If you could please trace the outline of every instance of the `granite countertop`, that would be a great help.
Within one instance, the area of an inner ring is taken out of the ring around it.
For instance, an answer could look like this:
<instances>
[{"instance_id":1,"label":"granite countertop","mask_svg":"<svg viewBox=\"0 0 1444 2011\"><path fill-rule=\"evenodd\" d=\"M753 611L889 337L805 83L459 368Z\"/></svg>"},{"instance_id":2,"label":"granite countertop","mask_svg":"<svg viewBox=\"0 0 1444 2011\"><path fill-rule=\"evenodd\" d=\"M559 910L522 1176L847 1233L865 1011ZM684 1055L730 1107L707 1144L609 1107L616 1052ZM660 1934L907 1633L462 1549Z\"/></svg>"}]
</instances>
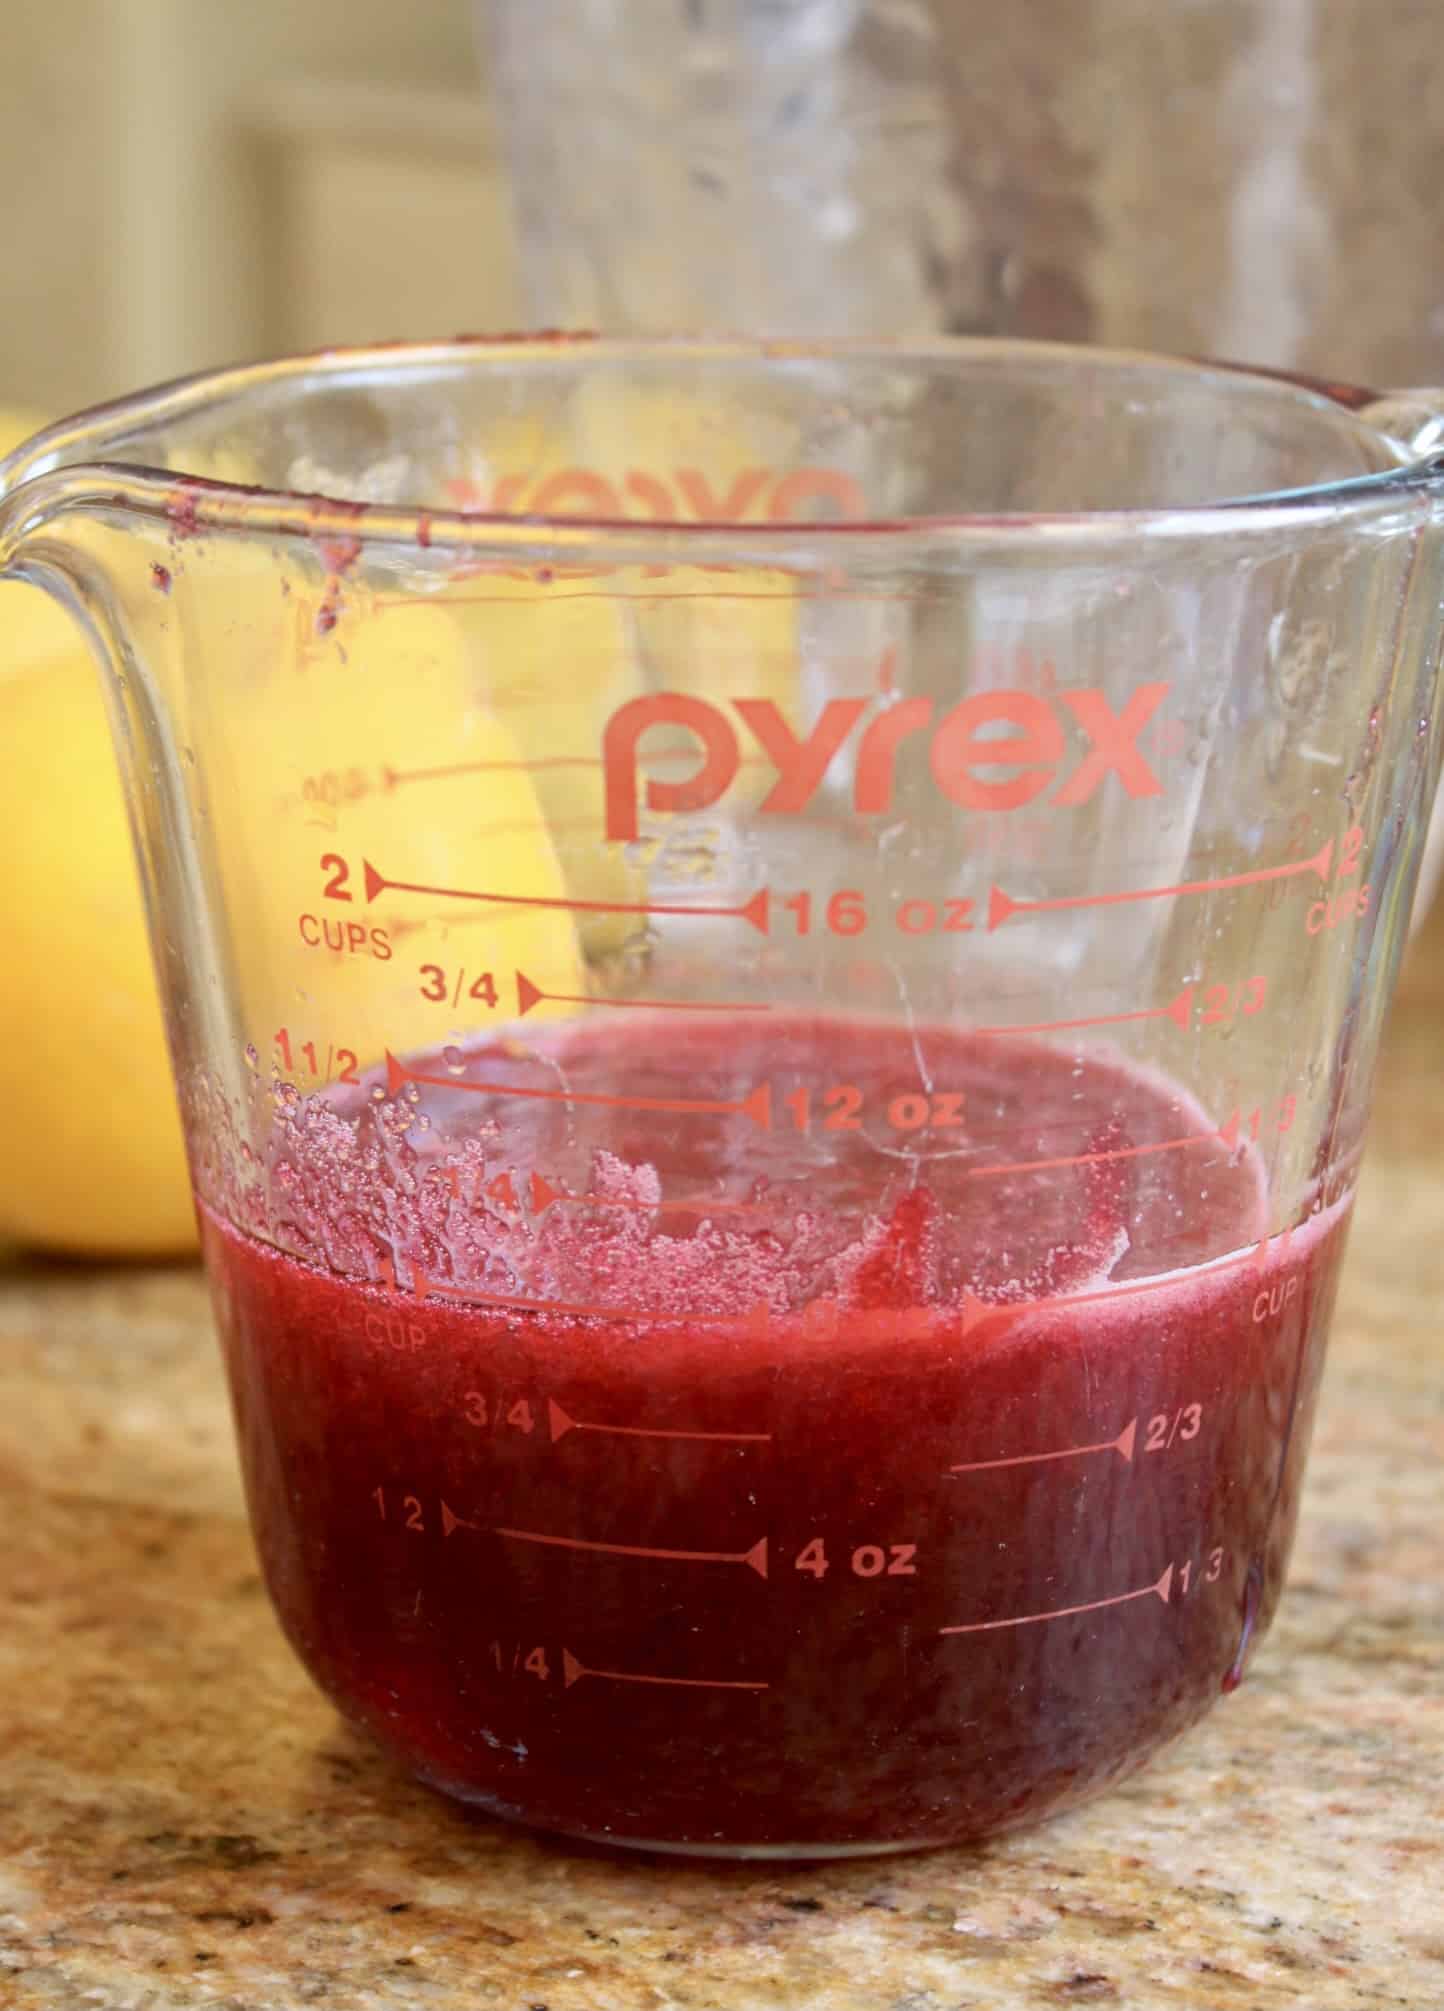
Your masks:
<instances>
[{"instance_id":1,"label":"granite countertop","mask_svg":"<svg viewBox=\"0 0 1444 2011\"><path fill-rule=\"evenodd\" d=\"M279 2011L315 2003L334 2011L670 2011L939 2011L1105 2004L1232 2011L1444 2005L1444 1379L1438 1341L1444 1289L1444 909L1411 957L1392 1027L1288 1597L1244 1688L1134 1783L1052 1826L984 1848L797 1869L648 1861L542 1841L467 1814L413 1785L336 1719L284 1646L255 1572L203 1290L194 1270L0 1265L0 2003L9 2011Z\"/></svg>"}]
</instances>

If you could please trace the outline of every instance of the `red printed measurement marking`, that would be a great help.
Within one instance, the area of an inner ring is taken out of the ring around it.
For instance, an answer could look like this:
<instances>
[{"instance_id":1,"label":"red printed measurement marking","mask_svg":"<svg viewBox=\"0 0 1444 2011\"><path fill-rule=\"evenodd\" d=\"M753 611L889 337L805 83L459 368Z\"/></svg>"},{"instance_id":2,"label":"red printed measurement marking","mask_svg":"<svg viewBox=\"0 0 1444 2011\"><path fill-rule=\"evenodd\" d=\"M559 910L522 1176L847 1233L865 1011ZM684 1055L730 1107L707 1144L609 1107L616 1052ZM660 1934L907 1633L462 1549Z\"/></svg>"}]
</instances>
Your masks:
<instances>
[{"instance_id":1,"label":"red printed measurement marking","mask_svg":"<svg viewBox=\"0 0 1444 2011\"><path fill-rule=\"evenodd\" d=\"M358 1086L361 1078L356 1073L358 1058L355 1052L343 1046L338 1050L328 1043L324 1067L319 1063L316 1043L308 1040L299 1044L299 1052L304 1057L311 1077L328 1082L332 1080L333 1065L340 1069L335 1079L342 1084ZM289 1029L282 1027L272 1037L273 1045L280 1055L283 1068L289 1075L296 1072Z\"/></svg>"},{"instance_id":2,"label":"red printed measurement marking","mask_svg":"<svg viewBox=\"0 0 1444 2011\"><path fill-rule=\"evenodd\" d=\"M1150 1419L1145 1446L1146 1451L1151 1454L1169 1450L1180 1436L1185 1443L1199 1436L1204 1416L1203 1406L1196 1402L1181 1407L1173 1413L1171 1420L1168 1413L1158 1413Z\"/></svg>"},{"instance_id":3,"label":"red printed measurement marking","mask_svg":"<svg viewBox=\"0 0 1444 2011\"><path fill-rule=\"evenodd\" d=\"M762 1131L771 1129L771 1092L769 1083L761 1083L744 1099L736 1101L707 1099L628 1097L601 1093L537 1088L505 1083L469 1081L450 1076L437 1076L408 1068L388 1050L385 1055L388 1093L394 1096L407 1082L468 1093L668 1112L700 1114L738 1114L748 1116Z\"/></svg>"},{"instance_id":4,"label":"red printed measurement marking","mask_svg":"<svg viewBox=\"0 0 1444 2011\"><path fill-rule=\"evenodd\" d=\"M768 1540L765 1536L747 1550L738 1553L650 1547L576 1539L545 1533L498 1526L495 1533L509 1539L582 1552L674 1562L742 1564L765 1580L768 1575Z\"/></svg>"},{"instance_id":5,"label":"red printed measurement marking","mask_svg":"<svg viewBox=\"0 0 1444 2011\"><path fill-rule=\"evenodd\" d=\"M482 1525L456 1514L449 1507L446 1501L442 1498L440 1505L444 1538L449 1538L457 1529L480 1530Z\"/></svg>"},{"instance_id":6,"label":"red printed measurement marking","mask_svg":"<svg viewBox=\"0 0 1444 2011\"><path fill-rule=\"evenodd\" d=\"M648 1308L612 1303L574 1302L511 1294L489 1293L467 1286L448 1286L416 1268L410 1290L417 1299L433 1294L464 1305L633 1322L644 1320L654 1325L714 1326L729 1332L744 1329L748 1335L765 1337L769 1331L769 1316L765 1306L750 1315L704 1314L684 1311L669 1315ZM394 1266L386 1259L381 1264L382 1282L394 1291L402 1289L395 1284ZM878 1332L890 1331L879 1316Z\"/></svg>"},{"instance_id":7,"label":"red printed measurement marking","mask_svg":"<svg viewBox=\"0 0 1444 2011\"><path fill-rule=\"evenodd\" d=\"M1332 838L1317 853L1308 859L1240 874L1167 886L1019 901L995 885L989 895L988 930L995 930L1015 915L1120 904L1222 890L1280 880L1312 872L1322 881L1327 881L1335 850Z\"/></svg>"},{"instance_id":8,"label":"red printed measurement marking","mask_svg":"<svg viewBox=\"0 0 1444 2011\"><path fill-rule=\"evenodd\" d=\"M552 1443L556 1443L571 1431L650 1439L745 1444L770 1443L772 1434L768 1433L686 1430L614 1425L574 1419L553 1399L548 1399L548 1414Z\"/></svg>"},{"instance_id":9,"label":"red printed measurement marking","mask_svg":"<svg viewBox=\"0 0 1444 2011\"><path fill-rule=\"evenodd\" d=\"M531 908L616 914L667 915L700 918L742 918L764 935L769 931L769 892L764 886L741 905L709 907L685 904L608 902L575 898L528 896L493 890L476 890L402 881L383 876L369 861L362 861L367 902L372 902L386 889L428 896Z\"/></svg>"},{"instance_id":10,"label":"red printed measurement marking","mask_svg":"<svg viewBox=\"0 0 1444 2011\"><path fill-rule=\"evenodd\" d=\"M469 1287L452 1287L431 1278L421 1269L413 1271L412 1294L418 1298L435 1295L465 1304L512 1310L533 1310L550 1314L566 1314L583 1317L630 1319L644 1317L639 1311L620 1306L539 1299L526 1296L488 1293Z\"/></svg>"},{"instance_id":11,"label":"red printed measurement marking","mask_svg":"<svg viewBox=\"0 0 1444 2011\"><path fill-rule=\"evenodd\" d=\"M1226 1122L1218 1130L1218 1137L1232 1149L1237 1146L1242 1128L1246 1129L1249 1139L1256 1142L1262 1131L1274 1130L1281 1136L1291 1129L1297 1114L1297 1098L1291 1093L1284 1096L1276 1109L1267 1114L1261 1105L1248 1114L1235 1108Z\"/></svg>"},{"instance_id":12,"label":"red printed measurement marking","mask_svg":"<svg viewBox=\"0 0 1444 2011\"><path fill-rule=\"evenodd\" d=\"M1230 1026L1236 1019L1257 1017L1266 1007L1269 987L1267 977L1257 975L1235 982L1206 984L1201 981L1184 986L1168 1004L1149 1008L1022 1025L985 1026L974 1030L976 1037L1043 1034L1166 1018L1186 1032L1193 1023L1197 1003L1199 1027Z\"/></svg>"},{"instance_id":13,"label":"red printed measurement marking","mask_svg":"<svg viewBox=\"0 0 1444 2011\"><path fill-rule=\"evenodd\" d=\"M1114 1439L1039 1453L955 1465L945 1470L952 1476L984 1471L1044 1463L1108 1452L1115 1452L1127 1463L1133 1463L1138 1421L1135 1416Z\"/></svg>"},{"instance_id":14,"label":"red printed measurement marking","mask_svg":"<svg viewBox=\"0 0 1444 2011\"><path fill-rule=\"evenodd\" d=\"M405 784L489 773L529 773L573 769L600 770L604 765L600 756L556 756L514 761L479 760L400 771L386 763L381 768L381 785L389 794ZM641 756L642 767L661 765L677 755L655 754ZM763 756L751 756L740 762L738 766L753 767L764 765ZM587 828L599 832L599 819L593 818L587 822Z\"/></svg>"},{"instance_id":15,"label":"red printed measurement marking","mask_svg":"<svg viewBox=\"0 0 1444 2011\"><path fill-rule=\"evenodd\" d=\"M530 1175L530 1194L532 1213L539 1214L553 1204L618 1208L643 1213L687 1212L707 1216L720 1213L756 1214L765 1212L759 1204L706 1197L648 1200L583 1193L577 1194L560 1188L537 1171Z\"/></svg>"},{"instance_id":16,"label":"red printed measurement marking","mask_svg":"<svg viewBox=\"0 0 1444 2011\"><path fill-rule=\"evenodd\" d=\"M448 779L458 776L491 773L531 772L565 769L591 769L601 766L599 758L582 756L556 756L524 761L473 761L400 771L386 763L381 770L382 785L389 794L406 783Z\"/></svg>"},{"instance_id":17,"label":"red printed measurement marking","mask_svg":"<svg viewBox=\"0 0 1444 2011\"><path fill-rule=\"evenodd\" d=\"M458 968L454 983L449 983L443 966L429 963L420 966L418 974L423 981L419 989L419 996L432 1002L446 1002L449 993L453 1008L459 1008L464 987L469 999L485 1004L489 1010L495 1010L499 1003L493 974L489 971L482 972L470 979L464 967Z\"/></svg>"},{"instance_id":18,"label":"red printed measurement marking","mask_svg":"<svg viewBox=\"0 0 1444 2011\"><path fill-rule=\"evenodd\" d=\"M671 1687L761 1692L771 1688L767 1682L724 1679L683 1678L636 1671L624 1671L600 1669L585 1666L568 1650L563 1648L564 1688L569 1689L578 1681L586 1677L617 1682Z\"/></svg>"},{"instance_id":19,"label":"red printed measurement marking","mask_svg":"<svg viewBox=\"0 0 1444 2011\"><path fill-rule=\"evenodd\" d=\"M1220 1132L1211 1132L1195 1133L1146 1145L1109 1149L1085 1154L1009 1163L990 1164L967 1170L968 1179L998 1176L1139 1158L1193 1145L1219 1142ZM1057 1300L1043 1303L1062 1303Z\"/></svg>"},{"instance_id":20,"label":"red printed measurement marking","mask_svg":"<svg viewBox=\"0 0 1444 2011\"><path fill-rule=\"evenodd\" d=\"M708 1001L675 1001L648 997L624 998L601 995L556 994L544 991L518 970L515 975L519 1016L524 1016L543 1000L581 1005L631 1009L726 1013L770 1012L773 1008L766 1002Z\"/></svg>"},{"instance_id":21,"label":"red printed measurement marking","mask_svg":"<svg viewBox=\"0 0 1444 2011\"><path fill-rule=\"evenodd\" d=\"M1171 1018L1180 1028L1187 1029L1191 1016L1194 988L1190 986L1184 988L1170 1003L1164 1006L1022 1025L1001 1025L980 1027L973 1030L977 1037L1006 1037L1010 1035L1033 1035L1086 1029L1107 1025L1146 1021L1158 1018Z\"/></svg>"},{"instance_id":22,"label":"red printed measurement marking","mask_svg":"<svg viewBox=\"0 0 1444 2011\"><path fill-rule=\"evenodd\" d=\"M950 1626L939 1629L940 1635L961 1635L1040 1623L1107 1608L1155 1595L1165 1606L1170 1602L1175 1566L1170 1562L1158 1579L1151 1584L1135 1590L1103 1599L1045 1612L990 1621Z\"/></svg>"}]
</instances>

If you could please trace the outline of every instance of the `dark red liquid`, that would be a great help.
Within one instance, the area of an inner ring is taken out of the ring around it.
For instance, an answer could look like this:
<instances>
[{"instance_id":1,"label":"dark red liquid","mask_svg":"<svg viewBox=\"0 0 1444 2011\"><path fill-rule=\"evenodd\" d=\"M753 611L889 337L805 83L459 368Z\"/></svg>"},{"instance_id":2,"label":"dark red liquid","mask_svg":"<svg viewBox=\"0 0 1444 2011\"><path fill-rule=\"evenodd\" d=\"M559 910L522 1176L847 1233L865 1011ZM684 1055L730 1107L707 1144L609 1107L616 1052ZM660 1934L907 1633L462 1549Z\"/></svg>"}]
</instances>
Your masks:
<instances>
[{"instance_id":1,"label":"dark red liquid","mask_svg":"<svg viewBox=\"0 0 1444 2011\"><path fill-rule=\"evenodd\" d=\"M207 1242L258 1543L281 1620L310 1669L343 1710L441 1788L541 1826L620 1841L803 1853L967 1838L1041 1815L1128 1771L1231 1683L1279 1593L1346 1214L1340 1207L1268 1242L1258 1159L1216 1137L1189 1098L1121 1065L960 1034L802 1020L551 1032L545 1042L452 1056L458 1086L357 1103L293 1102L269 1174L264 1231L308 1263L207 1216ZM618 1094L673 1110L586 1102Z\"/></svg>"}]
</instances>

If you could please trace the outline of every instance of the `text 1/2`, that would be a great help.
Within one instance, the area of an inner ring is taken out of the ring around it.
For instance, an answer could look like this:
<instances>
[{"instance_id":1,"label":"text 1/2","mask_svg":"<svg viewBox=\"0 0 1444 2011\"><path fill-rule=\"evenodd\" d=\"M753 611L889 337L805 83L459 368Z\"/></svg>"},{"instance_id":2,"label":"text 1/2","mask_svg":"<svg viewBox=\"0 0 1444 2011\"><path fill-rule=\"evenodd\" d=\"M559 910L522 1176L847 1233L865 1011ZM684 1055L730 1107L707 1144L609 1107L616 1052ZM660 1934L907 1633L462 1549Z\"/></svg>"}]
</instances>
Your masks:
<instances>
[{"instance_id":1,"label":"text 1/2","mask_svg":"<svg viewBox=\"0 0 1444 2011\"><path fill-rule=\"evenodd\" d=\"M359 1086L358 1055L346 1047L327 1046L324 1063L320 1060L317 1044L310 1039L294 1043L289 1029L282 1027L273 1034L273 1044L280 1057L281 1067L286 1077L294 1077L297 1072L296 1055L300 1056L306 1071L313 1080Z\"/></svg>"}]
</instances>

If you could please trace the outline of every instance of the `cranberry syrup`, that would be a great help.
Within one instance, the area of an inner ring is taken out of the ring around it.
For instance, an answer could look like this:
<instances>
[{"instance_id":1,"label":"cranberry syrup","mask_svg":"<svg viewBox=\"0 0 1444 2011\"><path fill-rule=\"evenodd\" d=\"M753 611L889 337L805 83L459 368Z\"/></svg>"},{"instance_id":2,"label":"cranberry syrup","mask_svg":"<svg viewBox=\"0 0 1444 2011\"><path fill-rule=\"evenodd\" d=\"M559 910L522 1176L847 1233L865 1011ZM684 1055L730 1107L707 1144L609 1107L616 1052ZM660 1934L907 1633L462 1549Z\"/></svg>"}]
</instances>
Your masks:
<instances>
[{"instance_id":1,"label":"cranberry syrup","mask_svg":"<svg viewBox=\"0 0 1444 2011\"><path fill-rule=\"evenodd\" d=\"M284 1628L323 1689L428 1782L495 1811L578 1836L703 1850L815 1854L971 1838L1045 1814L1124 1774L1232 1684L1280 1593L1348 1206L1267 1238L1260 1162L1161 1078L1019 1041L801 1018L560 1030L538 1044L450 1052L447 1087L399 1081L344 1109L325 1097L292 1100L271 1167L266 1233L292 1255L205 1212L206 1241L259 1553Z\"/></svg>"}]
</instances>

